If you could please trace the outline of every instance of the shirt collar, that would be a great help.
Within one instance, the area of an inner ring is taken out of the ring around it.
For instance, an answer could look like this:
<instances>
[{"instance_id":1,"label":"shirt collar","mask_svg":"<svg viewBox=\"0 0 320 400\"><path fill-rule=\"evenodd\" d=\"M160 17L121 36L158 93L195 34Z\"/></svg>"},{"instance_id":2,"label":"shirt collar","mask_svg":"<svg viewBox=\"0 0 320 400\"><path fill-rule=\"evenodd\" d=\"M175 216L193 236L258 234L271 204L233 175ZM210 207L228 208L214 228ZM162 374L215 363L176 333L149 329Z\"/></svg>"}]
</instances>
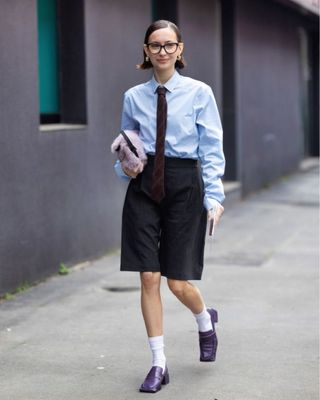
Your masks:
<instances>
[{"instance_id":1,"label":"shirt collar","mask_svg":"<svg viewBox=\"0 0 320 400\"><path fill-rule=\"evenodd\" d=\"M163 86L170 92L172 92L178 84L180 80L180 74L179 74L176 69L173 75ZM150 81L149 81L153 90L154 94L155 93L157 88L159 85L154 76L154 74L152 78Z\"/></svg>"}]
</instances>

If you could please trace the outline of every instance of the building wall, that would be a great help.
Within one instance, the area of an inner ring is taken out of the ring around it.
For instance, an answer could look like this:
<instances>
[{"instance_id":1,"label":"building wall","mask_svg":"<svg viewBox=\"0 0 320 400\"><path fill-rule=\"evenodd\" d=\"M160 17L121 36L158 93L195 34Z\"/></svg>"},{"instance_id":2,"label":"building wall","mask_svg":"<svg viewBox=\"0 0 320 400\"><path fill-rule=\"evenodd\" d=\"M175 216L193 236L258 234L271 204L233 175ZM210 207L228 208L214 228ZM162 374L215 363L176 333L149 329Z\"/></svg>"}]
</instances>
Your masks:
<instances>
[{"instance_id":1,"label":"building wall","mask_svg":"<svg viewBox=\"0 0 320 400\"><path fill-rule=\"evenodd\" d=\"M300 60L298 30L298 19L294 13L287 9L272 2L257 2L253 0L241 0L241 7L239 2L235 2L235 29L236 113L236 126L239 151L239 175L242 185L244 194L260 188L279 177L295 170L303 156L303 134L301 104L301 95L299 86L300 74Z\"/></svg>"},{"instance_id":2,"label":"building wall","mask_svg":"<svg viewBox=\"0 0 320 400\"><path fill-rule=\"evenodd\" d=\"M196 1L190 0L178 1L178 23L182 33L185 46L184 52L187 63L187 67L181 71L183 75L189 76L195 79L201 80L211 86L214 92L220 113L222 115L222 81L221 76L222 72L221 55L221 17L220 2L217 0L202 0Z\"/></svg>"},{"instance_id":3,"label":"building wall","mask_svg":"<svg viewBox=\"0 0 320 400\"><path fill-rule=\"evenodd\" d=\"M24 281L33 282L58 272L60 263L71 264L95 258L119 246L121 214L126 184L119 181L112 170L115 158L110 152L110 145L119 128L123 93L127 88L149 79L150 71L138 71L134 66L142 61L142 46L145 30L151 21L151 1L85 0L85 61L87 124L81 128L44 131L39 129L37 18L36 0L0 1L0 222L0 294L13 290ZM233 116L234 134L228 144L228 153L235 152L234 165L237 170L231 175L241 181L244 195L262 187L273 180L294 170L303 156L304 144L299 87L300 71L300 59L298 33L299 21L295 13L273 2L258 2L254 0L223 0L225 7L232 6L232 31L234 54L229 59L235 63L229 70L221 65L222 38L220 1L200 0L178 1L178 23L182 31L188 65L183 74L202 80L213 88L221 115L223 100L223 82L228 81L228 74L234 75L231 81L235 94L231 109L224 117L224 127L229 114Z\"/></svg>"},{"instance_id":4,"label":"building wall","mask_svg":"<svg viewBox=\"0 0 320 400\"><path fill-rule=\"evenodd\" d=\"M119 246L121 209L125 186L120 184L113 171L114 158L109 152L111 141L119 130L122 95L125 89L145 79L142 72L136 71L135 66L141 58L144 31L151 18L151 6L149 0L141 0L138 5L130 0L104 2L97 0L85 1L87 111L88 125L80 129L45 132L39 130L39 116L37 46L37 13L35 0L17 0L13 2L0 0L0 74L1 78L0 103L0 222L0 295L15 288L24 281L33 282L57 272L61 262L71 264L96 257L111 249Z\"/></svg>"}]
</instances>

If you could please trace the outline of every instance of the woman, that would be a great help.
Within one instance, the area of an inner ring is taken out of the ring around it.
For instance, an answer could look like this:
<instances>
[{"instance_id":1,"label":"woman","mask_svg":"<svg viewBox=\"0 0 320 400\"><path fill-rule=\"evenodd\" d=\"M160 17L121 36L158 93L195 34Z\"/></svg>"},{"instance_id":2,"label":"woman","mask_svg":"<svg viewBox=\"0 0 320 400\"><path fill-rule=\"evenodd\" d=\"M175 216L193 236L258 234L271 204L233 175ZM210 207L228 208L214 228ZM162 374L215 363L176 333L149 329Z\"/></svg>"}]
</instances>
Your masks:
<instances>
[{"instance_id":1,"label":"woman","mask_svg":"<svg viewBox=\"0 0 320 400\"><path fill-rule=\"evenodd\" d=\"M125 92L121 130L138 130L144 149L148 156L148 162L143 172L129 170L118 161L115 166L118 176L131 176L123 209L121 263L121 271L139 271L141 282L141 308L153 357L152 367L140 388L144 392L156 392L161 389L161 385L170 382L164 349L162 305L160 291L161 276L166 277L170 290L194 315L199 329L200 361L215 361L217 341L214 325L217 321L217 312L213 309L207 309L199 289L188 281L201 279L207 219L216 225L223 211L221 204L225 197L221 180L225 163L222 147L222 129L216 104L211 88L204 83L180 75L176 70L184 68L185 62L182 54L184 46L178 27L169 21L160 20L152 23L146 32L143 50L145 60L138 67L142 69L153 68L153 78L145 83L134 87Z\"/></svg>"}]
</instances>

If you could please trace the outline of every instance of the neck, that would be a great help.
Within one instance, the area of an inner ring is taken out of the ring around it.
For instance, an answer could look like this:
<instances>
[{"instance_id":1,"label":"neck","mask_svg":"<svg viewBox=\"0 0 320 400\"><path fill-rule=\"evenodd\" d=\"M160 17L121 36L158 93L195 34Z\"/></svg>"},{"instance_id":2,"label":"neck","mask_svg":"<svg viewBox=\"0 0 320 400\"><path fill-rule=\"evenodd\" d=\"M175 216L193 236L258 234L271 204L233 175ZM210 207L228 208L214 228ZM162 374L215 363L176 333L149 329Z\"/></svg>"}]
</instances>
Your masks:
<instances>
[{"instance_id":1,"label":"neck","mask_svg":"<svg viewBox=\"0 0 320 400\"><path fill-rule=\"evenodd\" d=\"M154 74L155 78L158 83L163 85L164 84L174 75L175 71L175 69L168 71L158 71L154 70Z\"/></svg>"}]
</instances>

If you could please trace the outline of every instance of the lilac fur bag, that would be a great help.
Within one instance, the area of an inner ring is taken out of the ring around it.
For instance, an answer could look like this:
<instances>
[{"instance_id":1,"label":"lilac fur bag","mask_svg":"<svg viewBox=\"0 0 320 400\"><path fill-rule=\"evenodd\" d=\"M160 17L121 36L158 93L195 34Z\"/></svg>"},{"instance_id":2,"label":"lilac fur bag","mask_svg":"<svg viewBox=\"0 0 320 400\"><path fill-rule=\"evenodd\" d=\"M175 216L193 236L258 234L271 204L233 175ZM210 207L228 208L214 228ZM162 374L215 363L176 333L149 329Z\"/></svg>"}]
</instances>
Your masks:
<instances>
[{"instance_id":1,"label":"lilac fur bag","mask_svg":"<svg viewBox=\"0 0 320 400\"><path fill-rule=\"evenodd\" d=\"M144 150L142 141L139 137L138 131L134 130L123 130L117 137L113 142L111 146L111 152L113 153L118 152L118 158L122 164L123 167L131 171L141 173L144 167L147 162L147 157Z\"/></svg>"}]
</instances>

